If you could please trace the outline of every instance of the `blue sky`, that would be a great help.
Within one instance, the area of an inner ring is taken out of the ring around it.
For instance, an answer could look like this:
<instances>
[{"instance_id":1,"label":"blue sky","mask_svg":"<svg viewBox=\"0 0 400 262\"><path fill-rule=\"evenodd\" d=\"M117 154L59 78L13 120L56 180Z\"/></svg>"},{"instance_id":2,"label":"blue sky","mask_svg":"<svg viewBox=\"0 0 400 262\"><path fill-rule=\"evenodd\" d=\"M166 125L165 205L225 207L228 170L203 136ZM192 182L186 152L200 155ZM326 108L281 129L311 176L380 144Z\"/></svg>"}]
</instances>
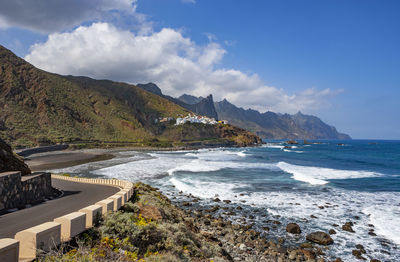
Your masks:
<instances>
[{"instance_id":1,"label":"blue sky","mask_svg":"<svg viewBox=\"0 0 400 262\"><path fill-rule=\"evenodd\" d=\"M157 83L165 93L176 95L187 93L202 95L213 93L216 100L226 98L235 104L248 108L294 113L300 110L304 113L314 114L355 138L400 139L399 103L400 89L400 1L277 1L257 0L249 1L207 0L188 1L178 0L118 0L112 1L98 0L95 8L92 0L70 1L68 8L59 4L45 6L42 17L27 19L37 11L34 6L25 3L23 12L11 3L0 13L0 43L40 68L57 73L86 75L97 78L106 78L134 83L151 81Z\"/></svg>"}]
</instances>

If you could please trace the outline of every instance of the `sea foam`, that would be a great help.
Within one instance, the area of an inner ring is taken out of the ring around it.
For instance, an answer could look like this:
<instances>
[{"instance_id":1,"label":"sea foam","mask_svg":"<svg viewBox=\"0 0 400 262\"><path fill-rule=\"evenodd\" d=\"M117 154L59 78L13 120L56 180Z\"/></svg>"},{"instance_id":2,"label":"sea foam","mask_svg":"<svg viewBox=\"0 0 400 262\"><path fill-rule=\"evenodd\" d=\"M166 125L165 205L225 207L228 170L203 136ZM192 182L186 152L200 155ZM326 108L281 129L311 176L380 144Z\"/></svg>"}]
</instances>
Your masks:
<instances>
[{"instance_id":1,"label":"sea foam","mask_svg":"<svg viewBox=\"0 0 400 262\"><path fill-rule=\"evenodd\" d=\"M280 162L276 165L282 170L293 175L293 179L304 182L314 185L323 185L329 183L328 179L339 179L360 178L381 176L382 174L374 172L358 170L344 170L328 168L308 166L303 166L290 164L285 162Z\"/></svg>"}]
</instances>

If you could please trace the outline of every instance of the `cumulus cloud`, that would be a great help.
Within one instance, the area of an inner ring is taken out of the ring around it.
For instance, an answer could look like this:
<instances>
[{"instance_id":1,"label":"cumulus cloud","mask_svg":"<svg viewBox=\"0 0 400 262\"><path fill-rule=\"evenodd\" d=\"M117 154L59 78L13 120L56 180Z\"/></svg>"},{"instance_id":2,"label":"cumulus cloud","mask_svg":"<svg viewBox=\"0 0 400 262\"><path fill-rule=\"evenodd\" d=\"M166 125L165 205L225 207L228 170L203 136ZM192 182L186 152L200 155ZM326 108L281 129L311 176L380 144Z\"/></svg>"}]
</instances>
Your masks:
<instances>
[{"instance_id":1,"label":"cumulus cloud","mask_svg":"<svg viewBox=\"0 0 400 262\"><path fill-rule=\"evenodd\" d=\"M42 0L38 1L26 0L0 0L0 28L18 27L45 33L50 32L54 32L72 28L81 24L82 22L93 21L100 19L104 20L112 17L112 13L117 11L127 13L134 14L137 0L48 0Z\"/></svg>"},{"instance_id":2,"label":"cumulus cloud","mask_svg":"<svg viewBox=\"0 0 400 262\"><path fill-rule=\"evenodd\" d=\"M80 26L71 32L57 33L50 34L46 43L34 44L25 59L41 69L62 74L85 75L99 79L108 79L133 83L156 82L165 93L174 96L178 96L184 93L205 96L212 93L217 101L225 98L237 105L263 111L268 110L282 112L294 113L299 110L307 111L320 107L324 99L337 93L328 89L320 90L311 88L297 94L287 94L284 90L266 85L257 74L247 74L235 69L220 68L219 65L227 51L218 44L212 41L205 45L198 45L179 31L169 28L165 28L159 31L146 34L136 34L130 31L120 29L108 23L94 23L89 26Z\"/></svg>"}]
</instances>

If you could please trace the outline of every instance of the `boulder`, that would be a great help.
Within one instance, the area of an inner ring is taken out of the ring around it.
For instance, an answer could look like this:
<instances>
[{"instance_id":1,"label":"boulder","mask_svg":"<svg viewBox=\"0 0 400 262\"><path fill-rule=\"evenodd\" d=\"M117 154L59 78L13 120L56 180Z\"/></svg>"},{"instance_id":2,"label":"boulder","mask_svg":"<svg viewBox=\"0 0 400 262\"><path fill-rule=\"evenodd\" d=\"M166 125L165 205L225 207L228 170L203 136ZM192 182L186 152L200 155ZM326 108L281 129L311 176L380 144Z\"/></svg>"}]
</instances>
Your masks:
<instances>
[{"instance_id":1,"label":"boulder","mask_svg":"<svg viewBox=\"0 0 400 262\"><path fill-rule=\"evenodd\" d=\"M367 259L363 257L361 251L356 249L354 250L352 250L352 252L353 256L354 256L358 259L362 260L366 260Z\"/></svg>"},{"instance_id":2,"label":"boulder","mask_svg":"<svg viewBox=\"0 0 400 262\"><path fill-rule=\"evenodd\" d=\"M334 241L333 240L327 233L320 231L316 232L313 232L307 235L306 238L308 240L315 243L323 245L328 245L333 244Z\"/></svg>"},{"instance_id":3,"label":"boulder","mask_svg":"<svg viewBox=\"0 0 400 262\"><path fill-rule=\"evenodd\" d=\"M290 223L286 226L286 230L288 233L295 234L301 234L301 230L299 225L295 223Z\"/></svg>"},{"instance_id":4,"label":"boulder","mask_svg":"<svg viewBox=\"0 0 400 262\"><path fill-rule=\"evenodd\" d=\"M334 229L330 229L329 232L330 235L336 234L336 231Z\"/></svg>"},{"instance_id":5,"label":"boulder","mask_svg":"<svg viewBox=\"0 0 400 262\"><path fill-rule=\"evenodd\" d=\"M353 223L351 222L346 222L343 226L342 224L342 229L349 232L353 233L356 232L352 229Z\"/></svg>"}]
</instances>

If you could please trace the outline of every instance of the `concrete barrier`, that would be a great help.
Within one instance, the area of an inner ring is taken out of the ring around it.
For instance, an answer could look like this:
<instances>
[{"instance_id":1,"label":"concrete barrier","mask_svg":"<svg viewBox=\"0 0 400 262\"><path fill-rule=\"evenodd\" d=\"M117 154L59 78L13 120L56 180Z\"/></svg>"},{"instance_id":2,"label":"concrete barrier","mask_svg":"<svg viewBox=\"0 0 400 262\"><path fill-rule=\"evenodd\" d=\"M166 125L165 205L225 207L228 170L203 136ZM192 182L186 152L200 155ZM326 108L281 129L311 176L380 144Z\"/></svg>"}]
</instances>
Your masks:
<instances>
[{"instance_id":1,"label":"concrete barrier","mask_svg":"<svg viewBox=\"0 0 400 262\"><path fill-rule=\"evenodd\" d=\"M19 252L19 241L14 239L7 238L5 239L0 239L0 261L5 262L18 262Z\"/></svg>"},{"instance_id":2,"label":"concrete barrier","mask_svg":"<svg viewBox=\"0 0 400 262\"><path fill-rule=\"evenodd\" d=\"M67 241L86 230L86 214L81 212L74 212L64 216L54 219L54 221L61 224L61 240L63 241Z\"/></svg>"},{"instance_id":3,"label":"concrete barrier","mask_svg":"<svg viewBox=\"0 0 400 262\"><path fill-rule=\"evenodd\" d=\"M131 198L134 192L134 187L133 183L128 181L115 179L94 179L54 175L51 176L57 179L85 183L108 185L118 187L121 189L118 193L104 200L100 201L95 204L84 208L76 212L54 219L54 222L48 222L19 232L15 235L15 239L0 239L0 262L11 262L25 260L32 260L36 258L38 252L46 252L57 246L63 241L67 241L94 225L93 224L94 220L98 214L105 214L111 211L116 211Z\"/></svg>"},{"instance_id":4,"label":"concrete barrier","mask_svg":"<svg viewBox=\"0 0 400 262\"><path fill-rule=\"evenodd\" d=\"M112 199L107 199L100 201L95 204L98 205L102 206L102 214L105 214L109 212L113 212L114 210L114 200Z\"/></svg>"},{"instance_id":5,"label":"concrete barrier","mask_svg":"<svg viewBox=\"0 0 400 262\"><path fill-rule=\"evenodd\" d=\"M120 195L114 195L108 198L109 199L110 199L114 201L114 211L119 210L122 204L122 196Z\"/></svg>"},{"instance_id":6,"label":"concrete barrier","mask_svg":"<svg viewBox=\"0 0 400 262\"><path fill-rule=\"evenodd\" d=\"M116 195L120 195L121 197L121 205L123 206L128 200L128 195L126 191L121 191L115 194Z\"/></svg>"},{"instance_id":7,"label":"concrete barrier","mask_svg":"<svg viewBox=\"0 0 400 262\"><path fill-rule=\"evenodd\" d=\"M79 210L79 212L85 213L86 215L86 228L90 228L95 224L96 220L102 216L102 206L100 205L92 205L87 207L86 207Z\"/></svg>"},{"instance_id":8,"label":"concrete barrier","mask_svg":"<svg viewBox=\"0 0 400 262\"><path fill-rule=\"evenodd\" d=\"M46 252L60 244L61 236L61 224L56 222L48 222L39 225L19 232L15 235L15 239L20 241L19 254L19 259L32 259L36 258L37 253L41 251Z\"/></svg>"}]
</instances>

